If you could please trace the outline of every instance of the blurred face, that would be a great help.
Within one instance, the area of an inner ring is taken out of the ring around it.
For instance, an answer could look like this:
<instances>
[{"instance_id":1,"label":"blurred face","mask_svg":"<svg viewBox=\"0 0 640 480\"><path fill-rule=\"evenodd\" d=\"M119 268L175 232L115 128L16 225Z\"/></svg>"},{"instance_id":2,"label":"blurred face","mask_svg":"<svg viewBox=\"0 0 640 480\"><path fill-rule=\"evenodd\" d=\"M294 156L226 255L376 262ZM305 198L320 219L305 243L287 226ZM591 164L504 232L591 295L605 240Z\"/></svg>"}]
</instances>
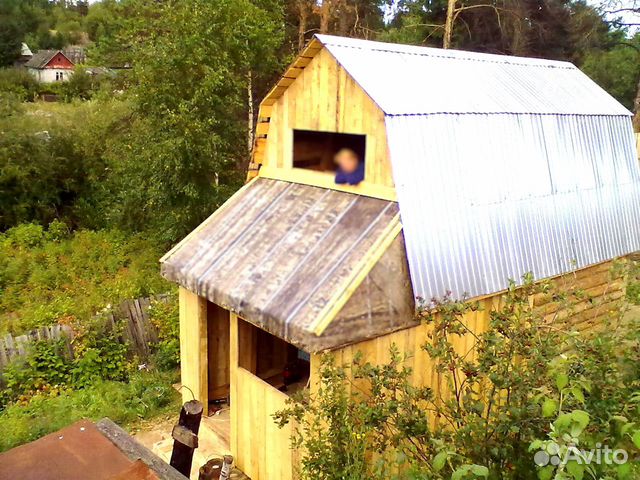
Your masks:
<instances>
[{"instance_id":1,"label":"blurred face","mask_svg":"<svg viewBox=\"0 0 640 480\"><path fill-rule=\"evenodd\" d=\"M356 153L349 149L342 149L336 154L334 158L335 162L340 168L340 169L346 173L353 173L357 168L359 163L359 159Z\"/></svg>"}]
</instances>

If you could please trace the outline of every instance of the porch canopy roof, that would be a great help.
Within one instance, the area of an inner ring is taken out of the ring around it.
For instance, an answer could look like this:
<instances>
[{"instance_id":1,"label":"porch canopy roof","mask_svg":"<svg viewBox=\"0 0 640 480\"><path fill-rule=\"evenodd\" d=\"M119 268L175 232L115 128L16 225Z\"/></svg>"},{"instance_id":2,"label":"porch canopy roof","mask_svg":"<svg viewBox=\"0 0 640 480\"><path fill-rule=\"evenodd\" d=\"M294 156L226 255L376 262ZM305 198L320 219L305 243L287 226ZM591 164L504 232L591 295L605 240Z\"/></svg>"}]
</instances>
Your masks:
<instances>
[{"instance_id":1,"label":"porch canopy roof","mask_svg":"<svg viewBox=\"0 0 640 480\"><path fill-rule=\"evenodd\" d=\"M301 348L312 350L322 332L337 314L336 308L360 278L371 270L371 258L379 258L381 249L385 249L400 231L398 203L323 188L261 178L257 178L245 186L161 260L163 276L208 300L232 311L253 324ZM330 348L346 341L341 335L334 345L323 342L323 348Z\"/></svg>"}]
</instances>

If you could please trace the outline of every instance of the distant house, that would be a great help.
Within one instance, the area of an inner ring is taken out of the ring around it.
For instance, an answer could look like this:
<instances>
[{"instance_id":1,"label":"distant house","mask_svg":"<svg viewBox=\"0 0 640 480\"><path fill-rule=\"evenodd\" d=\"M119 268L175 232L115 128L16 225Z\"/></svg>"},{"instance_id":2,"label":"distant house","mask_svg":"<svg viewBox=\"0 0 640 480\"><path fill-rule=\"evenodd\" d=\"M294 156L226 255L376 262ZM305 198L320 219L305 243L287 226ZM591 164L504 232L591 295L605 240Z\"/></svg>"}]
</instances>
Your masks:
<instances>
[{"instance_id":1,"label":"distant house","mask_svg":"<svg viewBox=\"0 0 640 480\"><path fill-rule=\"evenodd\" d=\"M60 50L41 50L32 56L30 60L25 63L25 66L32 75L41 83L51 83L61 81L67 81L73 73L75 64Z\"/></svg>"},{"instance_id":2,"label":"distant house","mask_svg":"<svg viewBox=\"0 0 640 480\"><path fill-rule=\"evenodd\" d=\"M33 56L32 52L26 43L23 42L21 45L21 50L19 58L13 63L17 67L22 66L28 62Z\"/></svg>"},{"instance_id":3,"label":"distant house","mask_svg":"<svg viewBox=\"0 0 640 480\"><path fill-rule=\"evenodd\" d=\"M86 59L86 52L85 47L73 45L75 46L70 46L63 49L62 51L66 57L76 65L85 63Z\"/></svg>"}]
</instances>

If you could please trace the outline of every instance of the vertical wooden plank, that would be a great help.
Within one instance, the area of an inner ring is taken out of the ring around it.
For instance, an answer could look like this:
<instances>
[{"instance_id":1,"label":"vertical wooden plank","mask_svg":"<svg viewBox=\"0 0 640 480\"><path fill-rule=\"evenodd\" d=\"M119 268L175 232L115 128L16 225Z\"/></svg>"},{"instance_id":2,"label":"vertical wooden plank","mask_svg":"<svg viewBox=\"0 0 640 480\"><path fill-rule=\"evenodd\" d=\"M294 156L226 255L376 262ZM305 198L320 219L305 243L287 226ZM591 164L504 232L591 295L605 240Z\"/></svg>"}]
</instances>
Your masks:
<instances>
[{"instance_id":1,"label":"vertical wooden plank","mask_svg":"<svg viewBox=\"0 0 640 480\"><path fill-rule=\"evenodd\" d=\"M7 358L9 362L13 360L14 357L15 359L16 354L15 350L15 346L12 335L8 333L5 337L5 342L7 354Z\"/></svg>"},{"instance_id":2,"label":"vertical wooden plank","mask_svg":"<svg viewBox=\"0 0 640 480\"><path fill-rule=\"evenodd\" d=\"M257 331L252 325L239 318L238 319L238 337L239 341L238 352L238 366L243 368L252 373L256 373L257 367Z\"/></svg>"},{"instance_id":3,"label":"vertical wooden plank","mask_svg":"<svg viewBox=\"0 0 640 480\"><path fill-rule=\"evenodd\" d=\"M230 345L230 328L229 311L211 302L207 302L207 327L208 343L207 347L208 353L208 384L209 400L221 399L226 398L229 393L229 389L230 381L229 377Z\"/></svg>"},{"instance_id":4,"label":"vertical wooden plank","mask_svg":"<svg viewBox=\"0 0 640 480\"><path fill-rule=\"evenodd\" d=\"M182 388L183 401L188 401L192 399L192 395L204 405L206 410L208 408L207 361L207 301L180 286L179 295L181 362L181 369L182 385L189 388Z\"/></svg>"},{"instance_id":5,"label":"vertical wooden plank","mask_svg":"<svg viewBox=\"0 0 640 480\"><path fill-rule=\"evenodd\" d=\"M7 365L8 361L7 355L6 352L6 346L4 340L5 339L0 338L0 370L1 370Z\"/></svg>"},{"instance_id":6,"label":"vertical wooden plank","mask_svg":"<svg viewBox=\"0 0 640 480\"><path fill-rule=\"evenodd\" d=\"M234 314L230 312L230 347L229 351L230 355L229 361L230 369L230 399L231 403L230 414L230 450L237 459L239 454L238 437L238 411L239 405L237 372L238 368L238 317Z\"/></svg>"}]
</instances>

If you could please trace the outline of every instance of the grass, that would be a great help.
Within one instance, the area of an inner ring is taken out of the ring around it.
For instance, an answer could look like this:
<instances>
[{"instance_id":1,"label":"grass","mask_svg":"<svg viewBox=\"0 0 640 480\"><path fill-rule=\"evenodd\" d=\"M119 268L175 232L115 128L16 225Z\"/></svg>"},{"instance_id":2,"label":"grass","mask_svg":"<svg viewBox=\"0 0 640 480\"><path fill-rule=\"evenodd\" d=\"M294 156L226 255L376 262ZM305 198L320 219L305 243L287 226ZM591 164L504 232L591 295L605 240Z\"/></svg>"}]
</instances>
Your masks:
<instances>
[{"instance_id":1,"label":"grass","mask_svg":"<svg viewBox=\"0 0 640 480\"><path fill-rule=\"evenodd\" d=\"M139 372L131 376L130 382L103 381L85 389L66 392L56 396L36 395L25 404L13 404L0 413L0 452L37 439L71 424L80 419L89 419L94 421L107 417L126 429L130 430L151 419L180 411L180 396L171 386L176 379L176 372Z\"/></svg>"}]
</instances>

